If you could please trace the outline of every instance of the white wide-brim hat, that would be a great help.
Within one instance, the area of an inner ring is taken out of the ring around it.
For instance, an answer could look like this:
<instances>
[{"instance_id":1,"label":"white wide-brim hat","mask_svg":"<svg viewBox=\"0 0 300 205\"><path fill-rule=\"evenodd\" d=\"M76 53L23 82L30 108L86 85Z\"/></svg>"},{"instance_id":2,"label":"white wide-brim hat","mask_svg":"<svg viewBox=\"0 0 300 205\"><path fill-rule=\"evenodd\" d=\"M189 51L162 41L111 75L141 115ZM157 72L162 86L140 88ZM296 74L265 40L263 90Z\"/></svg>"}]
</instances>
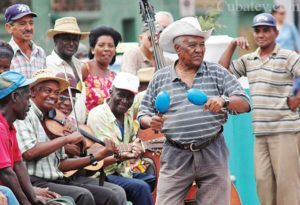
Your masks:
<instances>
[{"instance_id":1,"label":"white wide-brim hat","mask_svg":"<svg viewBox=\"0 0 300 205\"><path fill-rule=\"evenodd\" d=\"M80 35L80 40L84 39L89 36L89 32L81 32L77 22L76 18L72 17L62 17L64 18L57 19L55 22L54 28L53 29L49 29L47 32L48 37L52 38L56 35L58 34L62 34L66 33L71 34Z\"/></svg>"},{"instance_id":2,"label":"white wide-brim hat","mask_svg":"<svg viewBox=\"0 0 300 205\"><path fill-rule=\"evenodd\" d=\"M195 17L185 17L181 19L174 22L168 26L163 31L160 35L159 42L160 47L165 51L170 52L175 52L174 41L175 38L181 36L198 36L202 37L206 40L209 38L213 30L213 28L207 31L202 31L201 27L197 18Z\"/></svg>"}]
</instances>

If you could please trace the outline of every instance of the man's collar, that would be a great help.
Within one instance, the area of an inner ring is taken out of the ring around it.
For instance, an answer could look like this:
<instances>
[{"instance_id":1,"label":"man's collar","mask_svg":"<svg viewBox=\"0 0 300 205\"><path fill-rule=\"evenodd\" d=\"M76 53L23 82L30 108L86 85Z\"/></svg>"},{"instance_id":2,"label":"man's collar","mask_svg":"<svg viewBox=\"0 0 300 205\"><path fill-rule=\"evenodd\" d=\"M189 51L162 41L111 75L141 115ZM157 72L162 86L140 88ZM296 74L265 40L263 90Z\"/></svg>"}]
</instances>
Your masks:
<instances>
[{"instance_id":1,"label":"man's collar","mask_svg":"<svg viewBox=\"0 0 300 205\"><path fill-rule=\"evenodd\" d=\"M111 123L115 122L116 120L116 118L112 112L108 104L109 99L106 99L104 103L103 104L105 111L106 109L107 114L107 118L106 120Z\"/></svg>"},{"instance_id":2,"label":"man's collar","mask_svg":"<svg viewBox=\"0 0 300 205\"><path fill-rule=\"evenodd\" d=\"M2 114L0 111L0 122L4 124L5 127L9 129L9 127L8 123L6 119Z\"/></svg>"},{"instance_id":3,"label":"man's collar","mask_svg":"<svg viewBox=\"0 0 300 205\"><path fill-rule=\"evenodd\" d=\"M61 57L60 59L60 57L55 51L54 49L51 53L51 54L54 58L53 63L55 63L57 65L62 65L64 61Z\"/></svg>"},{"instance_id":4,"label":"man's collar","mask_svg":"<svg viewBox=\"0 0 300 205\"><path fill-rule=\"evenodd\" d=\"M254 58L252 59L259 59L260 57L261 49L262 48L258 47L255 52L254 52L252 57ZM272 55L270 57L272 56L276 56L280 48L280 45L278 44L276 44L272 52Z\"/></svg>"},{"instance_id":5,"label":"man's collar","mask_svg":"<svg viewBox=\"0 0 300 205\"><path fill-rule=\"evenodd\" d=\"M16 51L21 51L21 50L18 44L14 41L13 37L12 37L9 43L13 49L14 53L18 52ZM40 51L38 49L37 47L32 40L31 42L30 40L30 45L32 48L32 54L34 54Z\"/></svg>"},{"instance_id":6,"label":"man's collar","mask_svg":"<svg viewBox=\"0 0 300 205\"><path fill-rule=\"evenodd\" d=\"M44 120L44 116L42 112L32 100L30 98L31 108L37 116L41 122Z\"/></svg>"},{"instance_id":7,"label":"man's collar","mask_svg":"<svg viewBox=\"0 0 300 205\"><path fill-rule=\"evenodd\" d=\"M178 60L176 60L174 64L173 62L173 64L170 71L171 81L173 81L173 82L178 79L179 79L179 78L176 72L176 65L178 62ZM206 71L207 71L208 68L207 67L205 61L203 61L199 67L196 73L196 75L197 75Z\"/></svg>"}]
</instances>

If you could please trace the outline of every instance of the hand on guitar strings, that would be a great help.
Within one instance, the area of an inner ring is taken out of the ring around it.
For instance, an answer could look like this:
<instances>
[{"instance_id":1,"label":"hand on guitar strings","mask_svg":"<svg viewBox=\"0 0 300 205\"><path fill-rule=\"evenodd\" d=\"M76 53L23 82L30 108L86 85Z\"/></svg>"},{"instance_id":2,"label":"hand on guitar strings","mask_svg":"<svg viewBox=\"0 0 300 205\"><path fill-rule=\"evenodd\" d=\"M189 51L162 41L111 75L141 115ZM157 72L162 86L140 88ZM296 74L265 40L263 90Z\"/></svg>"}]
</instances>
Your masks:
<instances>
[{"instance_id":1,"label":"hand on guitar strings","mask_svg":"<svg viewBox=\"0 0 300 205\"><path fill-rule=\"evenodd\" d=\"M101 160L105 158L113 155L113 154L118 152L117 148L115 144L112 140L106 139L104 140L105 146L103 146L99 144L95 143L91 148L87 150L87 152L93 154L97 160Z\"/></svg>"}]
</instances>

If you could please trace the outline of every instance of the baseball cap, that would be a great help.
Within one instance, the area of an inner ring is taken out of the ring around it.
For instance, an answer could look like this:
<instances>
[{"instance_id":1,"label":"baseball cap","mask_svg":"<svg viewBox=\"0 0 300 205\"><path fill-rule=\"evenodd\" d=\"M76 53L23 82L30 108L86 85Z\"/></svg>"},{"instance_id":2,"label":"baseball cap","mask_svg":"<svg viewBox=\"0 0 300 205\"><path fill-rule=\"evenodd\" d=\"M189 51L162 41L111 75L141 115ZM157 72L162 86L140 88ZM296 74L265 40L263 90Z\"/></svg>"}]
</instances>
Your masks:
<instances>
[{"instance_id":1,"label":"baseball cap","mask_svg":"<svg viewBox=\"0 0 300 205\"><path fill-rule=\"evenodd\" d=\"M21 74L17 72L13 71L7 71L0 74L0 99L2 99L17 89L21 87L23 87L29 85L35 81L32 79L27 79Z\"/></svg>"},{"instance_id":2,"label":"baseball cap","mask_svg":"<svg viewBox=\"0 0 300 205\"><path fill-rule=\"evenodd\" d=\"M254 17L252 27L261 26L267 26L276 27L276 21L273 15L272 15L268 13L262 13L260 14L259 14Z\"/></svg>"},{"instance_id":3,"label":"baseball cap","mask_svg":"<svg viewBox=\"0 0 300 205\"><path fill-rule=\"evenodd\" d=\"M135 94L138 93L139 81L138 77L130 73L123 72L119 72L114 79L112 84L115 88L122 89L130 91Z\"/></svg>"},{"instance_id":4,"label":"baseball cap","mask_svg":"<svg viewBox=\"0 0 300 205\"><path fill-rule=\"evenodd\" d=\"M33 17L37 17L37 14L31 11L30 7L28 5L24 4L15 4L8 7L5 12L5 19L6 23L17 20L27 15L32 15Z\"/></svg>"}]
</instances>

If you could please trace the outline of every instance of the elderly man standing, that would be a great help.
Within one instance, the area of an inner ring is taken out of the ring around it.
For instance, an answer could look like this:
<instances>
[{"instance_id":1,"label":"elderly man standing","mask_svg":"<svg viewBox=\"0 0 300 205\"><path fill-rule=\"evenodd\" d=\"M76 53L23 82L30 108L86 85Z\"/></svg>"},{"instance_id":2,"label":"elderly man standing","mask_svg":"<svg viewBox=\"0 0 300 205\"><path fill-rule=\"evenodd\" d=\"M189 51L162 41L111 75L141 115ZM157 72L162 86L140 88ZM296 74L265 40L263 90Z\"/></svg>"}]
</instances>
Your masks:
<instances>
[{"instance_id":1,"label":"elderly man standing","mask_svg":"<svg viewBox=\"0 0 300 205\"><path fill-rule=\"evenodd\" d=\"M300 163L299 159L300 155L300 117L297 111L300 105L300 98L299 85L295 84L293 90L293 82L299 82L300 78L300 59L296 52L283 49L275 42L278 32L275 19L271 14L263 13L254 17L252 26L254 30L253 35L259 48L254 52L245 55L236 60L231 63L231 59L236 47L247 48L248 42L243 38L236 38L228 47L221 58L220 63L231 71L236 77L247 76L249 83L252 96L253 112L253 123L254 133L256 137L254 159L255 157L255 174L257 185L258 196L262 205L283 205L300 204Z\"/></svg>"},{"instance_id":2,"label":"elderly man standing","mask_svg":"<svg viewBox=\"0 0 300 205\"><path fill-rule=\"evenodd\" d=\"M77 52L80 40L86 39L90 32L81 32L77 22L76 18L72 17L63 17L55 21L54 29L49 29L47 33L48 37L53 38L55 46L53 51L52 51L51 55L47 56L46 61L47 67L52 69L56 74L60 73L64 73L68 74L72 76L76 79L76 87L82 92L77 94L76 112L79 121L84 124L87 116L85 102L85 89L84 84L82 80L82 75L81 71L82 63L73 55Z\"/></svg>"},{"instance_id":3,"label":"elderly man standing","mask_svg":"<svg viewBox=\"0 0 300 205\"><path fill-rule=\"evenodd\" d=\"M149 85L141 104L138 116L142 128L148 128L165 133L166 140L161 157L161 167L158 182L158 192L156 204L165 205L182 204L186 194L194 180L200 188L197 194L197 204L206 205L229 205L230 183L228 164L228 151L222 133L226 115L222 110L225 108L234 113L241 113L250 111L249 99L236 79L225 70L220 65L203 61L205 50L205 41L210 35L211 31L202 31L197 18L191 17L185 17L168 26L162 33L160 39L160 44L164 50L178 53L179 60L170 66L157 71ZM164 116L159 115L154 106L156 96L161 91L169 91L171 98L170 108ZM186 92L191 88L200 89L208 95L208 100L202 109L190 103L186 97Z\"/></svg>"},{"instance_id":4,"label":"elderly man standing","mask_svg":"<svg viewBox=\"0 0 300 205\"><path fill-rule=\"evenodd\" d=\"M32 40L34 32L34 22L33 17L37 17L37 15L31 11L28 5L24 4L14 4L6 9L5 14L5 27L8 33L12 34L12 37L9 43L12 47L15 53L11 64L11 70L21 73L27 78L31 78L33 73L37 70L45 68L46 62L46 56L44 50L40 47L35 44Z\"/></svg>"}]
</instances>

